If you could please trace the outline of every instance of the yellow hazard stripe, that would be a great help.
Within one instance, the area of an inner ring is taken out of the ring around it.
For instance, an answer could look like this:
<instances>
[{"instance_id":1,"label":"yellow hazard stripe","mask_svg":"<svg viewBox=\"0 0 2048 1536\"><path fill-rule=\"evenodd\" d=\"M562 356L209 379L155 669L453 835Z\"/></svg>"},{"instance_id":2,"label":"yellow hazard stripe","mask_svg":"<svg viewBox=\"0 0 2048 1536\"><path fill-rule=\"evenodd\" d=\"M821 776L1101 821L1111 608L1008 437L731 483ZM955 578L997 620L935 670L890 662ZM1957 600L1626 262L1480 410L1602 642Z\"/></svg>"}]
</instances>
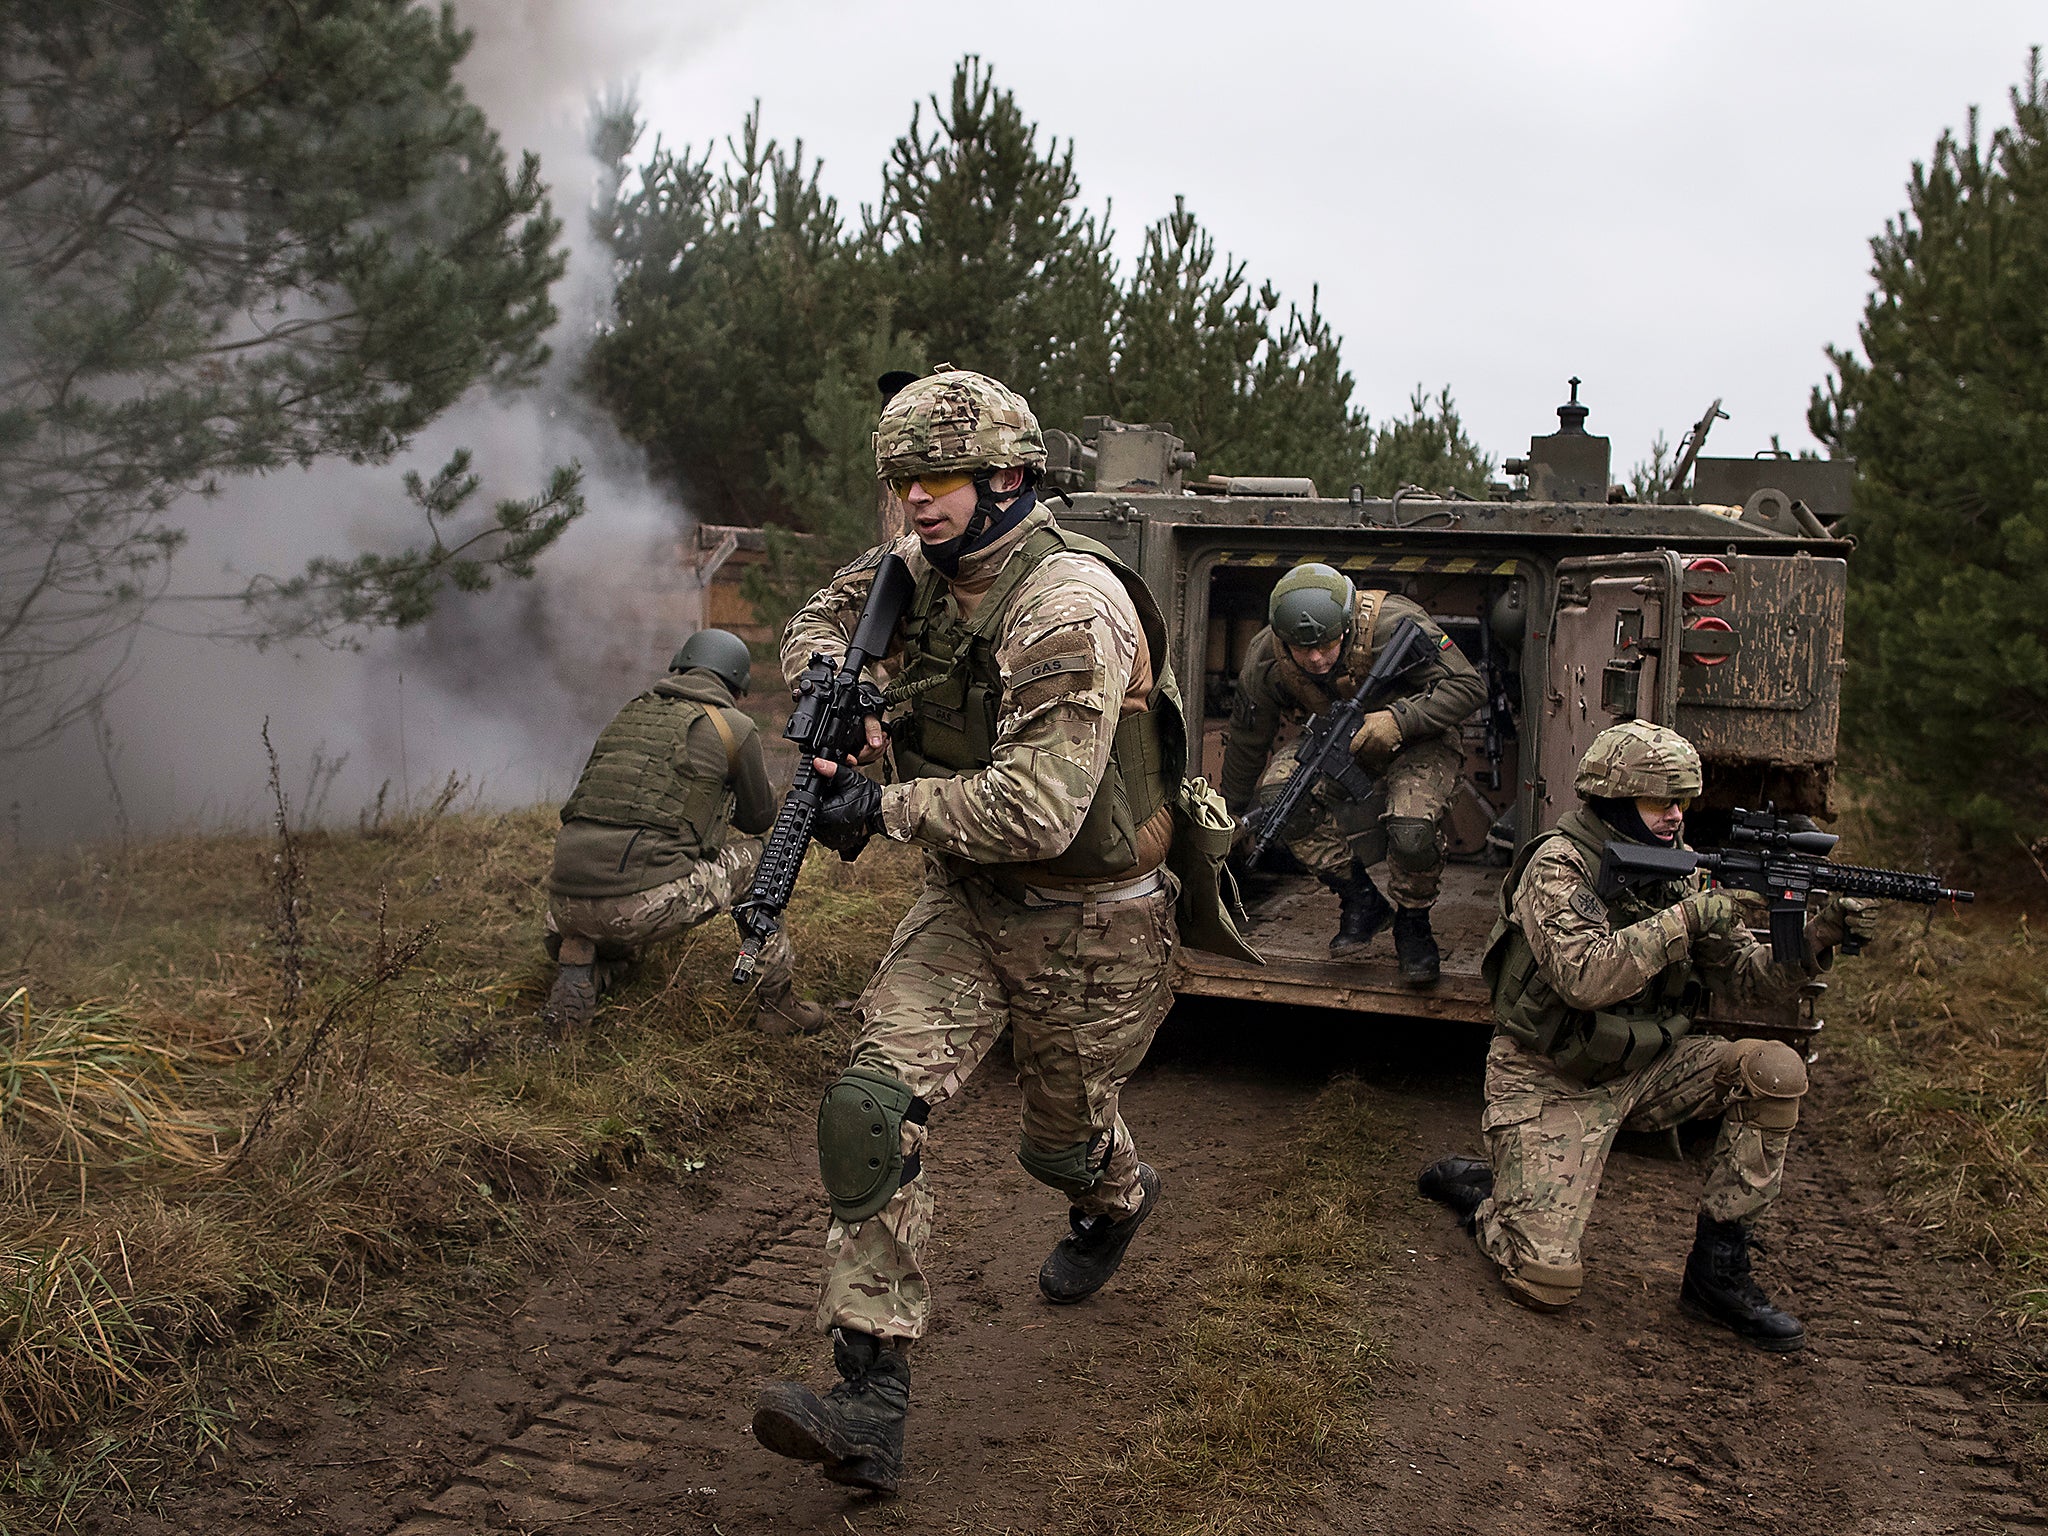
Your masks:
<instances>
[{"instance_id":1,"label":"yellow hazard stripe","mask_svg":"<svg viewBox=\"0 0 2048 1536\"><path fill-rule=\"evenodd\" d=\"M1477 557L1463 556L1457 557L1388 554L1354 555L1335 562L1337 568L1346 572L1389 571L1399 573L1437 573L1453 575L1475 574L1495 576L1512 576L1521 573L1517 558L1488 563ZM1267 553L1263 554L1227 555L1218 563L1233 568L1264 568L1308 558Z\"/></svg>"}]
</instances>

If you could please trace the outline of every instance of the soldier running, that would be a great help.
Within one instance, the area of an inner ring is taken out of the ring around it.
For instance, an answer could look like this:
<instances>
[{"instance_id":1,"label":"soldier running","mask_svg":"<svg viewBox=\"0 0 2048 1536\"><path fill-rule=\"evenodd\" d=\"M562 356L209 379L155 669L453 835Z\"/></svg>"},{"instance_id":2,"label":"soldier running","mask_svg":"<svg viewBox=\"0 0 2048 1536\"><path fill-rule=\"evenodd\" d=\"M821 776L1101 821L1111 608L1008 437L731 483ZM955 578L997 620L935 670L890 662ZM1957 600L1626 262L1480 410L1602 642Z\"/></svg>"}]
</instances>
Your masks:
<instances>
[{"instance_id":1,"label":"soldier running","mask_svg":"<svg viewBox=\"0 0 2048 1536\"><path fill-rule=\"evenodd\" d=\"M1356 590L1350 579L1326 564L1303 563L1286 573L1271 592L1268 624L1248 646L1226 740L1220 788L1233 816L1276 800L1296 767L1291 747L1267 761L1281 724L1304 720L1356 692L1378 652L1404 618L1418 622L1434 649L1432 657L1403 676L1400 694L1366 717L1351 744L1359 763L1381 779L1381 794L1361 804L1330 778L1321 780L1280 838L1289 851L1340 898L1339 929L1328 946L1332 957L1360 954L1390 919L1401 976L1412 987L1436 983L1442 959L1429 916L1441 884L1445 853L1441 821L1464 762L1458 726L1485 702L1485 684L1474 666L1416 603L1396 593ZM1382 859L1388 862L1388 902L1367 870Z\"/></svg>"},{"instance_id":2,"label":"soldier running","mask_svg":"<svg viewBox=\"0 0 2048 1536\"><path fill-rule=\"evenodd\" d=\"M1584 802L1524 847L1506 881L1485 964L1498 1025L1485 1074L1483 1126L1490 1162L1451 1156L1422 1171L1419 1188L1456 1211L1516 1301L1540 1311L1562 1310L1582 1288L1581 1241L1618 1130L1663 1130L1697 1118L1723 1117L1679 1294L1682 1307L1770 1352L1795 1352L1805 1343L1803 1325L1771 1302L1750 1274L1749 1226L1776 1198L1808 1074L1800 1054L1784 1043L1692 1033L1707 995L1777 999L1832 963L1834 946L1874 930L1874 903L1833 896L1807 921L1804 963L1780 966L1742 923L1735 898L1696 875L1658 887L1600 893L1596 876L1607 842L1682 848L1683 814L1702 786L1700 758L1692 745L1668 727L1633 721L1600 732L1579 765L1574 787Z\"/></svg>"},{"instance_id":3,"label":"soldier running","mask_svg":"<svg viewBox=\"0 0 2048 1536\"><path fill-rule=\"evenodd\" d=\"M862 1000L851 1064L825 1097L818 1120L820 1164L831 1208L819 1317L843 1380L821 1396L794 1382L763 1390L753 1430L773 1452L820 1464L831 1481L890 1492L900 1479L911 1345L929 1327L932 1303L924 1265L935 1202L922 1162L928 1115L963 1086L1009 1026L1022 1095L1019 1163L1070 1202L1069 1225L1037 1276L1048 1302L1079 1303L1110 1279L1159 1195L1161 1178L1141 1160L1117 1103L1168 1008L1177 882L1165 867L1186 746L1163 626L1144 582L1103 547L1060 529L1033 491L1046 457L1040 427L1024 401L992 378L944 367L903 387L885 406L875 440L878 472L904 504L913 532L893 544L918 579L910 610L889 653L905 715L893 728L899 782L886 786L841 765L814 831L829 846L853 847L871 833L922 847L926 881ZM845 647L885 545L854 561L795 615L783 639L783 670L793 684L814 651L836 654ZM884 742L879 723L870 722L870 757Z\"/></svg>"},{"instance_id":4,"label":"soldier running","mask_svg":"<svg viewBox=\"0 0 2048 1536\"><path fill-rule=\"evenodd\" d=\"M645 946L686 930L729 908L750 882L762 847L757 835L771 827L776 812L755 722L734 705L747 690L752 662L745 641L728 632L709 628L692 635L671 661L670 674L626 705L602 732L561 815L550 881L545 943L560 965L543 1014L554 1029L571 1030L587 1024L614 972ZM767 1033L813 1032L826 1022L821 1007L793 996L790 945L779 934L763 954L754 1020Z\"/></svg>"}]
</instances>

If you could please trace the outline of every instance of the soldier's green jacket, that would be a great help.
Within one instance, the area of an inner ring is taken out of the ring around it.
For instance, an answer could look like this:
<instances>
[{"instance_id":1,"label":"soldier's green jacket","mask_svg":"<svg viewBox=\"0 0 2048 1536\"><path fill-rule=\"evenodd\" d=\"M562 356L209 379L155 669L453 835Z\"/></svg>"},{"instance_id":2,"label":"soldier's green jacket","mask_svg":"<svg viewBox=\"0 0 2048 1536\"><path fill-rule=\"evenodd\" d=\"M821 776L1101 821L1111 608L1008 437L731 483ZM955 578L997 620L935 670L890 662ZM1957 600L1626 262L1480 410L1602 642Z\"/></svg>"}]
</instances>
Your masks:
<instances>
[{"instance_id":1,"label":"soldier's green jacket","mask_svg":"<svg viewBox=\"0 0 2048 1536\"><path fill-rule=\"evenodd\" d=\"M1055 858L1073 842L1107 766L1127 694L1141 697L1152 679L1139 675L1143 642L1139 615L1118 578L1097 558L1075 551L1058 551L1041 560L1012 596L994 652L1004 685L989 767L951 777L923 777L883 787L881 819L885 834L978 864L1024 863ZM837 657L849 640L884 548L874 549L845 568L794 615L783 637L781 657L785 677L794 685L814 651ZM992 547L964 557L942 600L950 606L973 605L1028 536L1051 523L1050 511L1040 505ZM889 545L921 580L930 567L914 534ZM1018 679L1035 658L1059 657L1060 669ZM899 654L900 632L888 654Z\"/></svg>"},{"instance_id":2,"label":"soldier's green jacket","mask_svg":"<svg viewBox=\"0 0 2048 1536\"><path fill-rule=\"evenodd\" d=\"M1609 841L1630 841L1582 804L1525 849L1503 884L1500 917L1485 962L1499 1028L1588 1081L1644 1067L1690 1027L1708 992L1736 1001L1772 1001L1799 987L1832 958L1815 945L1812 923L1804 964L1778 965L1747 928L1693 938L1677 902L1707 884L1703 873L1647 889L1598 893L1597 877L1602 851Z\"/></svg>"},{"instance_id":3,"label":"soldier's green jacket","mask_svg":"<svg viewBox=\"0 0 2048 1536\"><path fill-rule=\"evenodd\" d=\"M726 682L706 669L665 677L625 706L601 734L562 814L549 889L565 898L633 895L687 876L695 860L719 851L730 827L755 835L771 827L776 813L756 724L737 708ZM732 753L706 712L717 709L733 739Z\"/></svg>"},{"instance_id":4,"label":"soldier's green jacket","mask_svg":"<svg viewBox=\"0 0 2048 1536\"><path fill-rule=\"evenodd\" d=\"M1381 706L1394 714L1404 747L1435 735L1458 746L1457 727L1485 702L1485 683L1471 663L1416 603L1398 594L1359 593L1343 652L1331 673L1318 677L1293 662L1268 626L1254 637L1240 672L1238 693L1227 736L1219 787L1229 808L1238 815L1251 805L1260 775L1283 723L1302 720L1353 694L1365 678L1373 659L1404 617L1420 624L1432 649L1431 657L1404 675L1396 696ZM1362 615L1376 599L1379 607L1368 636Z\"/></svg>"}]
</instances>

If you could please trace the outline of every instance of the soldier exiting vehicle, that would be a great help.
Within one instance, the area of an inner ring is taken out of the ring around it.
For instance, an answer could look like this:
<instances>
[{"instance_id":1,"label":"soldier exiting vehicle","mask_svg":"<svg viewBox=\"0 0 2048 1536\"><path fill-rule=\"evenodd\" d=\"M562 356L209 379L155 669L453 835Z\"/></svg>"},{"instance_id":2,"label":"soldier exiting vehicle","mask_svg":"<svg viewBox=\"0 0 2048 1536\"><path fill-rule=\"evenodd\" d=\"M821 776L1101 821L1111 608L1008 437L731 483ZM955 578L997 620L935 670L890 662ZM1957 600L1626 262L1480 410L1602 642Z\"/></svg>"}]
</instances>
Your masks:
<instances>
[{"instance_id":1,"label":"soldier exiting vehicle","mask_svg":"<svg viewBox=\"0 0 2048 1536\"><path fill-rule=\"evenodd\" d=\"M1457 727L1486 701L1485 684L1472 664L1416 603L1395 593L1356 590L1351 580L1329 565L1306 562L1285 573L1271 594L1268 623L1247 649L1226 741L1220 788L1233 815L1273 803L1296 768L1292 748L1267 761L1282 723L1302 721L1351 696L1364 680L1375 656L1404 618L1419 623L1432 649L1430 659L1404 674L1394 695L1366 718L1351 743L1360 765L1380 779L1380 793L1368 802L1356 802L1334 779L1323 779L1280 836L1288 850L1340 898L1339 930L1329 945L1333 958L1360 953L1390 920L1403 980L1424 987L1439 979L1441 956L1429 919L1444 868L1443 813L1458 783L1464 757ZM1388 866L1388 894L1383 896L1367 870L1384 857Z\"/></svg>"},{"instance_id":2,"label":"soldier exiting vehicle","mask_svg":"<svg viewBox=\"0 0 2048 1536\"><path fill-rule=\"evenodd\" d=\"M1779 998L1831 963L1834 946L1872 931L1872 902L1831 896L1806 923L1803 963L1778 965L1741 922L1735 899L1697 874L1654 888L1600 892L1596 875L1610 841L1682 849L1683 813L1701 787L1700 758L1690 742L1667 728L1634 720L1600 732L1578 766L1575 788L1584 803L1524 847L1503 886L1499 917L1485 962L1497 1023L1486 1070L1483 1125L1490 1161L1449 1157L1423 1171L1419 1188L1456 1210L1514 1299L1537 1310L1560 1310L1575 1300L1583 1283L1579 1249L1607 1157L1618 1130L1661 1130L1695 1118L1723 1117L1682 1283L1682 1306L1769 1351L1794 1351L1805 1343L1801 1323L1772 1304L1750 1275L1749 1226L1779 1193L1787 1145L1808 1083L1804 1061L1786 1044L1691 1033L1709 992L1736 997Z\"/></svg>"},{"instance_id":3,"label":"soldier exiting vehicle","mask_svg":"<svg viewBox=\"0 0 2048 1536\"><path fill-rule=\"evenodd\" d=\"M671 662L670 674L624 707L600 735L561 817L549 883L547 944L560 966L543 1014L559 1030L587 1024L612 971L642 947L684 931L729 908L751 879L762 846L755 835L769 829L776 815L756 724L733 704L748 688L751 660L743 639L711 628L692 635ZM824 1023L824 1010L792 993L792 956L780 935L763 955L754 1021L768 1033L813 1032Z\"/></svg>"},{"instance_id":4,"label":"soldier exiting vehicle","mask_svg":"<svg viewBox=\"0 0 2048 1536\"><path fill-rule=\"evenodd\" d=\"M1161 1190L1118 1112L1119 1096L1168 1008L1177 882L1165 868L1186 749L1164 630L1145 583L1101 546L1061 530L1033 492L1046 456L1040 427L1025 402L994 379L947 368L903 386L884 407L875 441L878 471L905 505L913 532L893 544L917 579L909 610L888 653L903 713L893 727L900 782L884 787L851 767L836 766L813 832L831 847L856 848L874 833L923 848L926 881L862 1000L852 1062L820 1106L818 1153L831 1211L819 1324L830 1332L841 1382L822 1396L797 1383L772 1383L761 1395L753 1430L771 1451L818 1463L833 1482L888 1491L900 1480L910 1345L928 1330L932 1303L925 1267L935 1201L921 1164L928 1115L963 1086L1009 1027L1022 1096L1021 1165L1070 1201L1069 1226L1040 1269L1038 1287L1049 1302L1077 1303L1109 1281ZM795 615L782 642L784 672L794 685L813 652L843 653L885 545L851 564Z\"/></svg>"}]
</instances>

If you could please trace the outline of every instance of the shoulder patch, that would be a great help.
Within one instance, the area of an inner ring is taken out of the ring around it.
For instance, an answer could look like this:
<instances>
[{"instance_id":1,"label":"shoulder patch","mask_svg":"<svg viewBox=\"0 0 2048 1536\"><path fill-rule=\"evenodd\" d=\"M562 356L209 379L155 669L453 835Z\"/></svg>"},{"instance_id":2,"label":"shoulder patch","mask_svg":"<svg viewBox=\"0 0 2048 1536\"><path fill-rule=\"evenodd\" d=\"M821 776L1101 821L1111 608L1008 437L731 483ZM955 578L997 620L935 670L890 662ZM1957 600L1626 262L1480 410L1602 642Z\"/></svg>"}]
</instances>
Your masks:
<instances>
[{"instance_id":1,"label":"shoulder patch","mask_svg":"<svg viewBox=\"0 0 2048 1536\"><path fill-rule=\"evenodd\" d=\"M1608 921L1607 911L1593 891L1581 886L1574 890L1569 900L1569 904L1574 912L1590 921L1606 925Z\"/></svg>"},{"instance_id":2,"label":"shoulder patch","mask_svg":"<svg viewBox=\"0 0 2048 1536\"><path fill-rule=\"evenodd\" d=\"M1053 631L1020 651L1008 678L1011 708L1027 711L1056 698L1084 690L1099 670L1093 640L1085 628L1071 627Z\"/></svg>"},{"instance_id":3,"label":"shoulder patch","mask_svg":"<svg viewBox=\"0 0 2048 1536\"><path fill-rule=\"evenodd\" d=\"M869 549L838 570L832 579L835 581L850 577L878 567L884 555L888 553L891 546L884 544Z\"/></svg>"},{"instance_id":4,"label":"shoulder patch","mask_svg":"<svg viewBox=\"0 0 2048 1536\"><path fill-rule=\"evenodd\" d=\"M1448 634L1440 634L1437 641L1437 648L1441 651L1449 651L1453 646L1454 642Z\"/></svg>"}]
</instances>

